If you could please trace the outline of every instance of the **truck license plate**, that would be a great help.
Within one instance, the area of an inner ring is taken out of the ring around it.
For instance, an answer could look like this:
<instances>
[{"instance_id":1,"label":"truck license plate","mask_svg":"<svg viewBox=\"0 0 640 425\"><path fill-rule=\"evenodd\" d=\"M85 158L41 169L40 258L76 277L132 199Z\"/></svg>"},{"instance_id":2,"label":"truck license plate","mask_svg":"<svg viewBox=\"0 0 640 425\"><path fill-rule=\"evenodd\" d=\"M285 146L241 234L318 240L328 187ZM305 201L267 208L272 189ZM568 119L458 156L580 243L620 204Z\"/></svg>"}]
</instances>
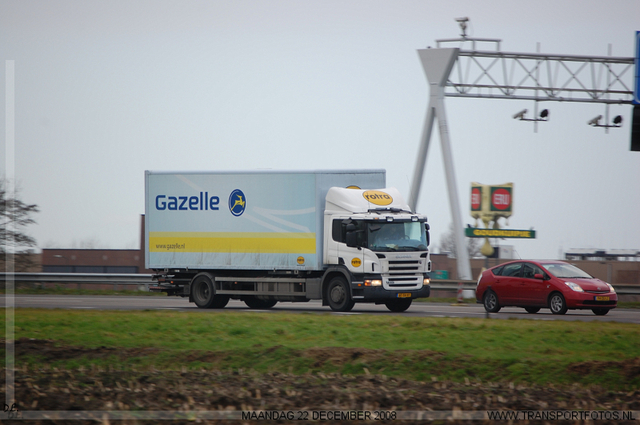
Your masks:
<instances>
[{"instance_id":1,"label":"truck license plate","mask_svg":"<svg viewBox=\"0 0 640 425\"><path fill-rule=\"evenodd\" d=\"M595 296L595 301L609 301L610 299L610 297L608 296Z\"/></svg>"},{"instance_id":2,"label":"truck license plate","mask_svg":"<svg viewBox=\"0 0 640 425\"><path fill-rule=\"evenodd\" d=\"M397 296L399 298L411 298L411 293L398 293Z\"/></svg>"}]
</instances>

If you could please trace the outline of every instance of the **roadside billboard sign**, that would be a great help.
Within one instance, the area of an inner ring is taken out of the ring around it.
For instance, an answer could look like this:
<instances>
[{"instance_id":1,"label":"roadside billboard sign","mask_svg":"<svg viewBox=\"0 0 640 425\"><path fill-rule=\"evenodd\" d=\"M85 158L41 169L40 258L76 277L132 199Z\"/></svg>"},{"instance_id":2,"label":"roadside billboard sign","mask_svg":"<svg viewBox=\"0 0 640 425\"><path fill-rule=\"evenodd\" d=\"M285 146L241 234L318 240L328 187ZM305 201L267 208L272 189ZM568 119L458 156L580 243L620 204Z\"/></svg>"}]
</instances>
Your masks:
<instances>
[{"instance_id":1,"label":"roadside billboard sign","mask_svg":"<svg viewBox=\"0 0 640 425\"><path fill-rule=\"evenodd\" d=\"M511 212L512 208L512 186L506 185L500 186L490 186L490 207L491 211L506 212Z\"/></svg>"},{"instance_id":2,"label":"roadside billboard sign","mask_svg":"<svg viewBox=\"0 0 640 425\"><path fill-rule=\"evenodd\" d=\"M484 222L490 222L502 217L511 217L513 210L513 183L507 183L500 185L486 185L475 182L471 183L471 204L470 213L473 218L480 219Z\"/></svg>"},{"instance_id":3,"label":"roadside billboard sign","mask_svg":"<svg viewBox=\"0 0 640 425\"><path fill-rule=\"evenodd\" d=\"M472 238L509 238L528 239L532 239L536 238L536 230L503 229L487 229L467 227L465 230L465 236Z\"/></svg>"}]
</instances>

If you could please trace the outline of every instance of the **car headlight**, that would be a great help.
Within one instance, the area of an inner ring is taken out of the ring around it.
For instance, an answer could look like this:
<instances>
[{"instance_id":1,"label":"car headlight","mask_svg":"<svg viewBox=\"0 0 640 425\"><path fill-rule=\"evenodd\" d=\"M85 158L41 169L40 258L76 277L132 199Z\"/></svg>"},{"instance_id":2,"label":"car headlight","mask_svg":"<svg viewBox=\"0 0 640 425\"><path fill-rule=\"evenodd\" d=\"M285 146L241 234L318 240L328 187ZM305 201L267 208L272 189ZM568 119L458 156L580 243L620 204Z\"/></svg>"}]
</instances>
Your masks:
<instances>
[{"instance_id":1,"label":"car headlight","mask_svg":"<svg viewBox=\"0 0 640 425\"><path fill-rule=\"evenodd\" d=\"M584 292L582 288L577 284L573 282L565 281L564 283L571 289L574 291L579 292Z\"/></svg>"},{"instance_id":2,"label":"car headlight","mask_svg":"<svg viewBox=\"0 0 640 425\"><path fill-rule=\"evenodd\" d=\"M614 288L611 284L607 283L606 283L610 290L610 292L616 293L614 292L616 292Z\"/></svg>"}]
</instances>

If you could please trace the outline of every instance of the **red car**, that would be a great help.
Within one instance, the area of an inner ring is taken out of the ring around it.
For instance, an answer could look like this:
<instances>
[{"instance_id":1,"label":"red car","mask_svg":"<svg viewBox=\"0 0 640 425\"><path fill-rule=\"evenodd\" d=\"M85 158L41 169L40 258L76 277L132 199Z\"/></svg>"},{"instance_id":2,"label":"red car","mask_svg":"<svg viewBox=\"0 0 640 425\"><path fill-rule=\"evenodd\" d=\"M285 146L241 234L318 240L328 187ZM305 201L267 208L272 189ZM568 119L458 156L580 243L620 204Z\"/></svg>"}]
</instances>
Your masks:
<instances>
[{"instance_id":1,"label":"red car","mask_svg":"<svg viewBox=\"0 0 640 425\"><path fill-rule=\"evenodd\" d=\"M590 275L573 265L562 261L514 261L493 267L483 272L477 282L476 293L477 302L483 304L487 312L495 313L505 306L523 307L529 313L536 313L542 308L549 308L553 314L565 314L568 309L591 309L595 315L604 315L617 306L617 294L611 285Z\"/></svg>"}]
</instances>

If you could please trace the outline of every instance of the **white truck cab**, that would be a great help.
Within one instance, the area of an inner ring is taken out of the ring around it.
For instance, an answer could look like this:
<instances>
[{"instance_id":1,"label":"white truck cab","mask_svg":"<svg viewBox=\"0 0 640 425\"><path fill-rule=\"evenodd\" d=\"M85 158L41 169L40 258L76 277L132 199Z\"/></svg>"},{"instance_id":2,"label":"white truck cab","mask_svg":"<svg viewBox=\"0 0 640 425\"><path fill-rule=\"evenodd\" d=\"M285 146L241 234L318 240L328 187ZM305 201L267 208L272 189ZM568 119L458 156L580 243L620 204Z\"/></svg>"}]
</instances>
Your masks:
<instances>
[{"instance_id":1,"label":"white truck cab","mask_svg":"<svg viewBox=\"0 0 640 425\"><path fill-rule=\"evenodd\" d=\"M426 216L412 213L400 194L395 188L368 190L332 187L327 193L324 217L325 238L324 263L344 266L350 272L352 297L354 301L385 298L385 304L394 311L402 311L404 306L410 305L413 298L428 297L430 290L428 273L432 270L428 248L429 242L429 227Z\"/></svg>"}]
</instances>

